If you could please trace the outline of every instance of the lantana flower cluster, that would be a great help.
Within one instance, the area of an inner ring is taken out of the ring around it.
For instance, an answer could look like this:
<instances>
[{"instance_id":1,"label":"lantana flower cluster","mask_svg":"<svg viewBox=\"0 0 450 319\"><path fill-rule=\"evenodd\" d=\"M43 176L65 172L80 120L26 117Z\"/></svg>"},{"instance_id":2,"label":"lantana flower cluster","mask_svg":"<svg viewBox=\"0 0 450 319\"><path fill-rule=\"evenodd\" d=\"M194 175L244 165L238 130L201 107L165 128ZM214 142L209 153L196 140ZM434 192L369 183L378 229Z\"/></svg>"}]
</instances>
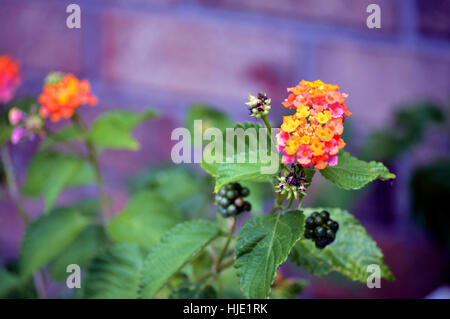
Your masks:
<instances>
[{"instance_id":1,"label":"lantana flower cluster","mask_svg":"<svg viewBox=\"0 0 450 319\"><path fill-rule=\"evenodd\" d=\"M0 56L0 103L6 104L12 99L15 91L21 83L21 79L19 67L19 64L8 55Z\"/></svg>"},{"instance_id":2,"label":"lantana flower cluster","mask_svg":"<svg viewBox=\"0 0 450 319\"><path fill-rule=\"evenodd\" d=\"M312 82L302 80L296 87L288 88L289 95L287 99L282 103L285 107L297 110L295 114L288 116L284 116L282 125L277 135L278 150L282 155L282 164L300 163L304 168L313 166L318 169L325 169L328 165L335 166L338 160L338 152L346 145L341 136L344 130L344 117L352 114L348 109L344 102L348 95L340 92L337 85L326 84L319 80Z\"/></svg>"},{"instance_id":3,"label":"lantana flower cluster","mask_svg":"<svg viewBox=\"0 0 450 319\"><path fill-rule=\"evenodd\" d=\"M44 87L43 92L39 97L39 103L41 104L40 115L44 118L48 117L54 122L58 122L63 118L68 119L72 117L76 109L81 105L86 104L94 107L97 103L97 98L91 93L89 80L78 80L73 74L64 74L59 81L53 81L56 83L47 83Z\"/></svg>"},{"instance_id":4,"label":"lantana flower cluster","mask_svg":"<svg viewBox=\"0 0 450 319\"><path fill-rule=\"evenodd\" d=\"M27 114L27 113L15 107L12 107L9 112L8 115L10 123L14 128L12 132L11 139L11 144L17 144L23 139L33 140L36 136L45 137L44 120L38 115L35 107L32 107L31 111Z\"/></svg>"}]
</instances>

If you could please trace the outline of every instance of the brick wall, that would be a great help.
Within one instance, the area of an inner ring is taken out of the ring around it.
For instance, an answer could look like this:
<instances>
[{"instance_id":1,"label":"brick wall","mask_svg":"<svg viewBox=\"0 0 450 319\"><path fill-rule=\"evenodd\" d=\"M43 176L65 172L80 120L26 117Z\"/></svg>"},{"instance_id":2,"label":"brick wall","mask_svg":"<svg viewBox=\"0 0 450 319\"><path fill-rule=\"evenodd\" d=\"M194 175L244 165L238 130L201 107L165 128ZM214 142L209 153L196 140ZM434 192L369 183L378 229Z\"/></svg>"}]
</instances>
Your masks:
<instances>
[{"instance_id":1,"label":"brick wall","mask_svg":"<svg viewBox=\"0 0 450 319\"><path fill-rule=\"evenodd\" d=\"M40 93L44 76L51 70L71 72L91 80L94 92L100 99L100 107L85 110L88 119L107 108L126 108L138 110L151 106L159 110L161 118L139 128L134 135L143 142L141 152L107 152L101 159L109 192L116 201L116 211L124 205L128 196L123 182L132 174L151 163L169 159L170 149L169 144L171 128L181 123L188 105L192 102L208 102L231 113L238 120L248 120L244 104L249 92L266 91L273 99L272 120L283 111L276 108L285 96L285 88L294 85L301 79L313 80L318 79L339 84L350 96L347 103L353 112L351 123L354 144L372 129L386 125L395 109L412 100L430 98L440 101L448 101L450 84L450 0L163 0L0 0L0 54L9 53L21 61L24 81L19 93ZM4 209L0 216L12 231L0 235L0 257L16 256L21 237L20 222L12 209ZM82 29L66 28L66 6L71 3L80 4L82 12ZM365 22L367 17L366 8L371 2L381 5L381 29L368 29ZM17 166L25 166L33 148L26 144L17 146L13 155ZM401 273L406 265L395 261L396 252L388 252L387 257ZM407 172L396 181L406 180L395 194L408 194ZM393 294L402 297L412 284L408 277L397 285L406 291ZM81 195L71 193L63 196L59 203L70 201ZM448 153L448 149L429 146L430 151ZM28 202L31 211L38 213L41 206ZM383 248L391 246L390 238L379 242ZM403 214L409 210L406 204L395 209ZM435 264L427 273L441 273ZM411 159L401 167L412 168ZM423 288L413 296L423 296ZM93 190L86 190L82 195L90 195Z\"/></svg>"},{"instance_id":2,"label":"brick wall","mask_svg":"<svg viewBox=\"0 0 450 319\"><path fill-rule=\"evenodd\" d=\"M286 87L292 85L302 78L313 80L319 78L337 83L350 94L349 105L354 112L353 123L362 134L368 129L384 125L394 108L409 100L427 97L443 100L448 99L450 50L449 2L444 0L419 1L403 0L375 0L381 7L382 28L369 30L366 26L366 6L375 1L363 0L187 0L118 0L76 1L54 0L0 0L0 52L12 54L22 61L26 82L21 91L39 91L43 77L48 71L56 69L73 72L90 78L104 105L114 104L126 107L140 107L151 104L161 108L165 114L179 118L191 101L206 101L228 110L239 119L246 117L241 105L249 91L266 90L277 103L284 97ZM78 3L82 10L82 30L68 29L65 25L66 14L65 7L70 3Z\"/></svg>"}]
</instances>

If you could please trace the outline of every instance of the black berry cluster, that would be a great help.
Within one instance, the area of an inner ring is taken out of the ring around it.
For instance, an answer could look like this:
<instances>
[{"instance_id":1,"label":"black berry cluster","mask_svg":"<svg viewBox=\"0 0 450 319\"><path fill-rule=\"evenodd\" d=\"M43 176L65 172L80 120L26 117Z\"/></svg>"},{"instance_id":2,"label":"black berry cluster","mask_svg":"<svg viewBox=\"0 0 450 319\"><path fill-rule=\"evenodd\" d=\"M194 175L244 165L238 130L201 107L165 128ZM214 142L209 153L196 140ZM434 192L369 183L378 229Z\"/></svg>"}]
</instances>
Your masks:
<instances>
[{"instance_id":1,"label":"black berry cluster","mask_svg":"<svg viewBox=\"0 0 450 319\"><path fill-rule=\"evenodd\" d=\"M251 193L247 187L243 187L238 183L232 183L224 186L218 193L215 198L216 203L218 206L218 212L224 217L229 217L237 215L243 212L247 212L251 210L251 204L243 199L243 198L248 196Z\"/></svg>"},{"instance_id":2,"label":"black berry cluster","mask_svg":"<svg viewBox=\"0 0 450 319\"><path fill-rule=\"evenodd\" d=\"M330 218L329 212L325 211L319 212L314 212L307 218L305 222L305 226L304 237L310 239L314 241L317 248L322 249L333 242L335 240L336 234L339 228L339 224L335 221Z\"/></svg>"}]
</instances>

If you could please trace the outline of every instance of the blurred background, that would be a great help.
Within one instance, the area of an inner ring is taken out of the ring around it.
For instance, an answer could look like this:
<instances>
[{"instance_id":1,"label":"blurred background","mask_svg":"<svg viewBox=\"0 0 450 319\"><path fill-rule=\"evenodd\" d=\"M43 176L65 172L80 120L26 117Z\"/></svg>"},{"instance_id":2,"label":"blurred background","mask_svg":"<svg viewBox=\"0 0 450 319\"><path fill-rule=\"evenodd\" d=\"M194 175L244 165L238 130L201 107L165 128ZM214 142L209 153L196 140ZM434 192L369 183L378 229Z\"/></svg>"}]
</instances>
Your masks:
<instances>
[{"instance_id":1,"label":"blurred background","mask_svg":"<svg viewBox=\"0 0 450 319\"><path fill-rule=\"evenodd\" d=\"M140 152L106 151L100 160L108 191L114 200L114 211L119 212L128 201L130 179L144 170L170 164L171 129L184 125L189 106L195 103L205 103L227 113L236 121L250 120L244 104L249 93L264 91L273 99L270 120L278 126L285 111L280 102L286 97L286 87L295 86L301 79L322 81L340 85L341 91L349 93L348 105L353 114L346 123L345 140L351 153L365 160L382 160L398 177L392 182L375 182L364 191L340 191L317 175L305 205L335 205L352 211L378 243L397 280L391 283L382 281L382 289L371 289L333 275L315 278L289 265L283 269L287 276L300 276L310 281L300 298L403 298L450 297L450 210L446 200L450 194L450 128L449 124L450 52L450 1L444 0L185 0L0 0L0 55L9 54L21 63L23 83L16 95L40 94L45 76L51 71L71 72L82 78L89 78L100 106L82 110L87 121L109 108L140 110L150 107L157 109L161 117L138 128L134 134L141 143ZM0 198L0 266L17 259L24 227L6 193L2 191ZM13 147L13 161L20 179L24 180L26 164L36 149L36 143L23 143ZM77 199L95 196L95 186L64 192L57 204L71 203ZM368 29L366 7L373 2L381 6L381 29ZM81 6L81 29L68 29L66 8L71 2ZM36 217L44 205L41 201L26 201L27 209ZM56 297L61 291L55 288L48 296Z\"/></svg>"}]
</instances>

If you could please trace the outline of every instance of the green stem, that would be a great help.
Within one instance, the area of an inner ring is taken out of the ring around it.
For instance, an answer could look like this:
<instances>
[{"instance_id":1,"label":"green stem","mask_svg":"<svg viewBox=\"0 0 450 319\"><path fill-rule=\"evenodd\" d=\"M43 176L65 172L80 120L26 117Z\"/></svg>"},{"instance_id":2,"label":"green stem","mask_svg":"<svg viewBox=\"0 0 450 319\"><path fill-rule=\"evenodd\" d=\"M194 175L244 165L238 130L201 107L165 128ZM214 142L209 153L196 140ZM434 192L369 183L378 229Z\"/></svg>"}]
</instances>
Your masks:
<instances>
[{"instance_id":1,"label":"green stem","mask_svg":"<svg viewBox=\"0 0 450 319\"><path fill-rule=\"evenodd\" d=\"M0 153L5 173L8 192L17 210L19 215L22 220L25 229L26 229L30 221L18 187L17 180L8 147L8 145L4 145L6 146L1 147ZM46 298L46 290L44 277L42 271L36 271L33 276L36 290L37 294L40 299Z\"/></svg>"},{"instance_id":2,"label":"green stem","mask_svg":"<svg viewBox=\"0 0 450 319\"><path fill-rule=\"evenodd\" d=\"M272 129L270 124L268 120L266 115L265 115L261 117L262 119L269 131L270 137L272 134Z\"/></svg>"},{"instance_id":3,"label":"green stem","mask_svg":"<svg viewBox=\"0 0 450 319\"><path fill-rule=\"evenodd\" d=\"M236 226L236 216L233 216L232 222L229 233L231 235L229 236L228 236L227 240L222 250L217 259L215 268L217 273L220 273L219 266L224 258L227 251L232 238L233 238L233 234L235 230Z\"/></svg>"},{"instance_id":4,"label":"green stem","mask_svg":"<svg viewBox=\"0 0 450 319\"><path fill-rule=\"evenodd\" d=\"M299 210L301 207L304 197L304 195L299 195L299 201L298 199L299 203L297 209Z\"/></svg>"},{"instance_id":5,"label":"green stem","mask_svg":"<svg viewBox=\"0 0 450 319\"><path fill-rule=\"evenodd\" d=\"M88 128L80 116L76 112L72 118L73 123L80 129L85 144L88 152L88 159L93 169L100 196L100 202L101 208L103 215L103 219L106 220L108 216L109 208L107 195L105 191L105 185L101 173L98 158L98 153L96 148L94 144L89 140L87 136L88 132Z\"/></svg>"},{"instance_id":6,"label":"green stem","mask_svg":"<svg viewBox=\"0 0 450 319\"><path fill-rule=\"evenodd\" d=\"M228 259L230 260L225 261L215 269L209 272L198 278L195 282L201 282L207 279L213 275L217 273L218 270L220 272L229 267L234 263L234 259L232 258Z\"/></svg>"},{"instance_id":7,"label":"green stem","mask_svg":"<svg viewBox=\"0 0 450 319\"><path fill-rule=\"evenodd\" d=\"M286 194L282 195L279 193L278 192L275 202L275 204L269 213L270 214L276 213L275 212L279 209L284 207L281 205L284 201L287 195Z\"/></svg>"},{"instance_id":8,"label":"green stem","mask_svg":"<svg viewBox=\"0 0 450 319\"><path fill-rule=\"evenodd\" d=\"M20 217L25 227L26 227L29 221L29 218L26 211L22 200L20 194L19 187L18 187L10 155L9 150L7 144L1 148L1 157L3 164L6 177L6 180L8 191L16 207Z\"/></svg>"}]
</instances>

